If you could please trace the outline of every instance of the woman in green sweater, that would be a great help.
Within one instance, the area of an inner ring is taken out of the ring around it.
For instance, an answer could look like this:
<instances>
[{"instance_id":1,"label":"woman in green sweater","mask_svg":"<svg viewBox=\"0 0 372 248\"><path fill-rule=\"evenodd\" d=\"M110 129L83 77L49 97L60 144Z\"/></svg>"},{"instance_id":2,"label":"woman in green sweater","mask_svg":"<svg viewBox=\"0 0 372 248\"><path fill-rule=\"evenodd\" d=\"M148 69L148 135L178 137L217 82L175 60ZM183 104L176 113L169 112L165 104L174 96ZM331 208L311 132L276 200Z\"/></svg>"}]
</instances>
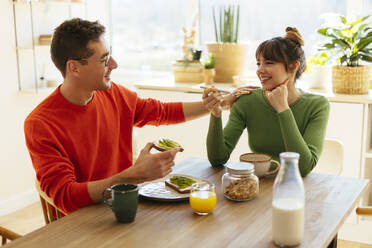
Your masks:
<instances>
[{"instance_id":1,"label":"woman in green sweater","mask_svg":"<svg viewBox=\"0 0 372 248\"><path fill-rule=\"evenodd\" d=\"M244 129L247 129L250 149L254 152L266 153L272 155L274 159L279 160L279 153L286 151L296 152L300 154L299 168L302 176L306 176L316 165L323 148L330 107L327 99L322 96L303 92L295 87L295 82L305 70L306 62L303 49L304 42L297 29L288 27L285 37L276 37L260 44L256 51L257 67L257 74L262 85L261 89L253 90L249 95L243 95L236 99L232 96L231 101L236 100L232 107L227 125L222 129L221 112L221 107L216 105L210 108L211 112L209 129L207 137L207 144L208 158L212 166L223 166L228 160Z\"/></svg>"}]
</instances>

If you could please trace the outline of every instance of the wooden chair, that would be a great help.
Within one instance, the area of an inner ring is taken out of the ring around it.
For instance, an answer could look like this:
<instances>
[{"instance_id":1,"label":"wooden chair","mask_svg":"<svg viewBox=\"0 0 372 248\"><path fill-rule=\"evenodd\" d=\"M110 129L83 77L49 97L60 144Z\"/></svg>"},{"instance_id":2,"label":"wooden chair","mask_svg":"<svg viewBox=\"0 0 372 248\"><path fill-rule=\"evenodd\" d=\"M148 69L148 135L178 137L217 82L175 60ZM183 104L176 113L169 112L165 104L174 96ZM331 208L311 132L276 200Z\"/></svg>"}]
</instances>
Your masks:
<instances>
[{"instance_id":1,"label":"wooden chair","mask_svg":"<svg viewBox=\"0 0 372 248\"><path fill-rule=\"evenodd\" d=\"M52 199L50 198L41 190L39 181L37 180L35 180L35 185L40 197L41 204L43 211L45 223L47 224L61 218L66 215L64 212L55 207Z\"/></svg>"},{"instance_id":2,"label":"wooden chair","mask_svg":"<svg viewBox=\"0 0 372 248\"><path fill-rule=\"evenodd\" d=\"M12 231L1 226L0 227L0 235L2 238L2 245L5 245L9 239L11 241L20 237L22 236Z\"/></svg>"},{"instance_id":3,"label":"wooden chair","mask_svg":"<svg viewBox=\"0 0 372 248\"><path fill-rule=\"evenodd\" d=\"M362 216L372 216L372 207L357 207L356 210L356 214Z\"/></svg>"},{"instance_id":4,"label":"wooden chair","mask_svg":"<svg viewBox=\"0 0 372 248\"><path fill-rule=\"evenodd\" d=\"M321 156L316 166L313 170L313 172L327 174L339 175L342 173L343 165L343 159L344 155L343 146L342 142L336 139L326 139L325 142L323 151Z\"/></svg>"},{"instance_id":5,"label":"wooden chair","mask_svg":"<svg viewBox=\"0 0 372 248\"><path fill-rule=\"evenodd\" d=\"M322 155L319 160L317 165L313 171L315 172L327 174L340 175L342 171L343 165L343 146L342 142L336 139L326 139L324 149ZM356 207L356 214L360 216L372 216L372 207L365 206L367 207Z\"/></svg>"},{"instance_id":6,"label":"wooden chair","mask_svg":"<svg viewBox=\"0 0 372 248\"><path fill-rule=\"evenodd\" d=\"M132 148L133 164L134 164L136 160L137 159L139 154L138 153L138 143L137 138L138 140L137 133L137 129L135 128L133 129L132 142Z\"/></svg>"}]
</instances>

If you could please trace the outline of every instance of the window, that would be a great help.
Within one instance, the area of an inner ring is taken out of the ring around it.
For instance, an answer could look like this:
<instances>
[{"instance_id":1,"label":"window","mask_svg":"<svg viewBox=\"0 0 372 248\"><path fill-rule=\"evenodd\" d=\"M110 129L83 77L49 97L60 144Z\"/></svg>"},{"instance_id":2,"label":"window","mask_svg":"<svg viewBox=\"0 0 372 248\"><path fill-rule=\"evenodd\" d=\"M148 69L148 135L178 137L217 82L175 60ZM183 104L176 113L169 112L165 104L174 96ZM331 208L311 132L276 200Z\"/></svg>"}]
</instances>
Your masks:
<instances>
[{"instance_id":1,"label":"window","mask_svg":"<svg viewBox=\"0 0 372 248\"><path fill-rule=\"evenodd\" d=\"M278 36L283 36L285 33L285 28L288 26L296 27L304 38L305 42L305 54L308 56L315 49L314 45L320 37L316 33L316 29L320 26L323 21L320 17L321 14L328 12L334 12L346 15L346 0L323 0L301 1L294 0L278 1L274 0L246 1L242 0L237 2L240 6L240 13L239 40L248 43L247 68L250 71L254 71L256 67L255 50L262 41ZM201 42L215 42L213 23L212 7L224 4L228 4L232 1L217 0L213 1L204 0L200 0L201 26Z\"/></svg>"},{"instance_id":2,"label":"window","mask_svg":"<svg viewBox=\"0 0 372 248\"><path fill-rule=\"evenodd\" d=\"M149 77L154 77L156 72L167 72L171 71L172 63L181 56L181 48L183 41L183 37L182 28L186 19L187 1L173 0L159 0L155 1L149 0L111 0L111 23L113 56L117 60L119 67L127 76L126 80L132 80L145 79Z\"/></svg>"},{"instance_id":3,"label":"window","mask_svg":"<svg viewBox=\"0 0 372 248\"><path fill-rule=\"evenodd\" d=\"M363 8L364 10L364 15L366 15L371 14L372 10L372 0L365 0L365 8Z\"/></svg>"},{"instance_id":4,"label":"window","mask_svg":"<svg viewBox=\"0 0 372 248\"><path fill-rule=\"evenodd\" d=\"M159 0L155 1L149 0L111 0L111 25L113 54L119 65L119 70L127 82L145 79L151 79L168 75L172 70L172 63L177 59L181 58L181 47L183 43L183 37L182 28L188 24L193 13L199 10L200 15L199 26L199 32L201 48L206 52L205 43L215 41L212 12L212 6L234 3L240 4L240 27L239 40L248 43L247 66L248 71L255 71L256 65L254 54L259 43L275 36L283 36L287 26L294 26L299 30L305 41L305 52L307 57L311 56L316 49L316 44L322 37L316 34L316 29L323 23L322 14L331 12L345 15L356 14L367 14L372 12L372 0L315 0L307 1L287 0L283 1L271 0L253 0L249 1L239 0L232 1L222 0Z\"/></svg>"}]
</instances>

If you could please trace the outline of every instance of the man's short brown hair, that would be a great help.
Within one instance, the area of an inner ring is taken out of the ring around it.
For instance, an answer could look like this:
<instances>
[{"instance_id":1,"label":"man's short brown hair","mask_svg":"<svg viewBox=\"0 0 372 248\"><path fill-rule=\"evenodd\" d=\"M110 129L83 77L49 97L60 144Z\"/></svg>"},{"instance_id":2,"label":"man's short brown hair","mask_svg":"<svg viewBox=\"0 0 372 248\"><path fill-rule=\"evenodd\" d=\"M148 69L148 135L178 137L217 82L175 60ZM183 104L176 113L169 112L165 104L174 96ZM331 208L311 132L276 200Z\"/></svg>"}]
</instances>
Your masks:
<instances>
[{"instance_id":1,"label":"man's short brown hair","mask_svg":"<svg viewBox=\"0 0 372 248\"><path fill-rule=\"evenodd\" d=\"M88 43L90 40L98 41L101 35L105 33L105 27L98 22L99 21L92 22L78 18L75 18L70 20L65 21L56 28L53 37L51 47L51 58L55 65L60 71L65 78L66 74L66 64L68 60L73 59L80 60L78 59L88 58L94 54L94 50L86 48ZM86 61L81 61L82 63Z\"/></svg>"}]
</instances>

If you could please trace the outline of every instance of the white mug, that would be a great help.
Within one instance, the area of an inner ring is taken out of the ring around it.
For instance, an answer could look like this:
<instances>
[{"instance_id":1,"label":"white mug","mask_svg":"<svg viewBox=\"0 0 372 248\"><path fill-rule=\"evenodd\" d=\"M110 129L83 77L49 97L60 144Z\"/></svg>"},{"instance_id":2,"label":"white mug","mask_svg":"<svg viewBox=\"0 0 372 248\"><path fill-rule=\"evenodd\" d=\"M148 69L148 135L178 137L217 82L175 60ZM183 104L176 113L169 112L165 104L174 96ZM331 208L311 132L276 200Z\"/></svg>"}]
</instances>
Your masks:
<instances>
[{"instance_id":1,"label":"white mug","mask_svg":"<svg viewBox=\"0 0 372 248\"><path fill-rule=\"evenodd\" d=\"M273 160L271 155L263 153L247 153L240 155L240 161L243 162L248 162L253 164L256 176L260 177L274 174L278 171L280 167L280 163L275 160ZM275 169L270 171L271 162L272 163L274 163L278 165Z\"/></svg>"}]
</instances>

